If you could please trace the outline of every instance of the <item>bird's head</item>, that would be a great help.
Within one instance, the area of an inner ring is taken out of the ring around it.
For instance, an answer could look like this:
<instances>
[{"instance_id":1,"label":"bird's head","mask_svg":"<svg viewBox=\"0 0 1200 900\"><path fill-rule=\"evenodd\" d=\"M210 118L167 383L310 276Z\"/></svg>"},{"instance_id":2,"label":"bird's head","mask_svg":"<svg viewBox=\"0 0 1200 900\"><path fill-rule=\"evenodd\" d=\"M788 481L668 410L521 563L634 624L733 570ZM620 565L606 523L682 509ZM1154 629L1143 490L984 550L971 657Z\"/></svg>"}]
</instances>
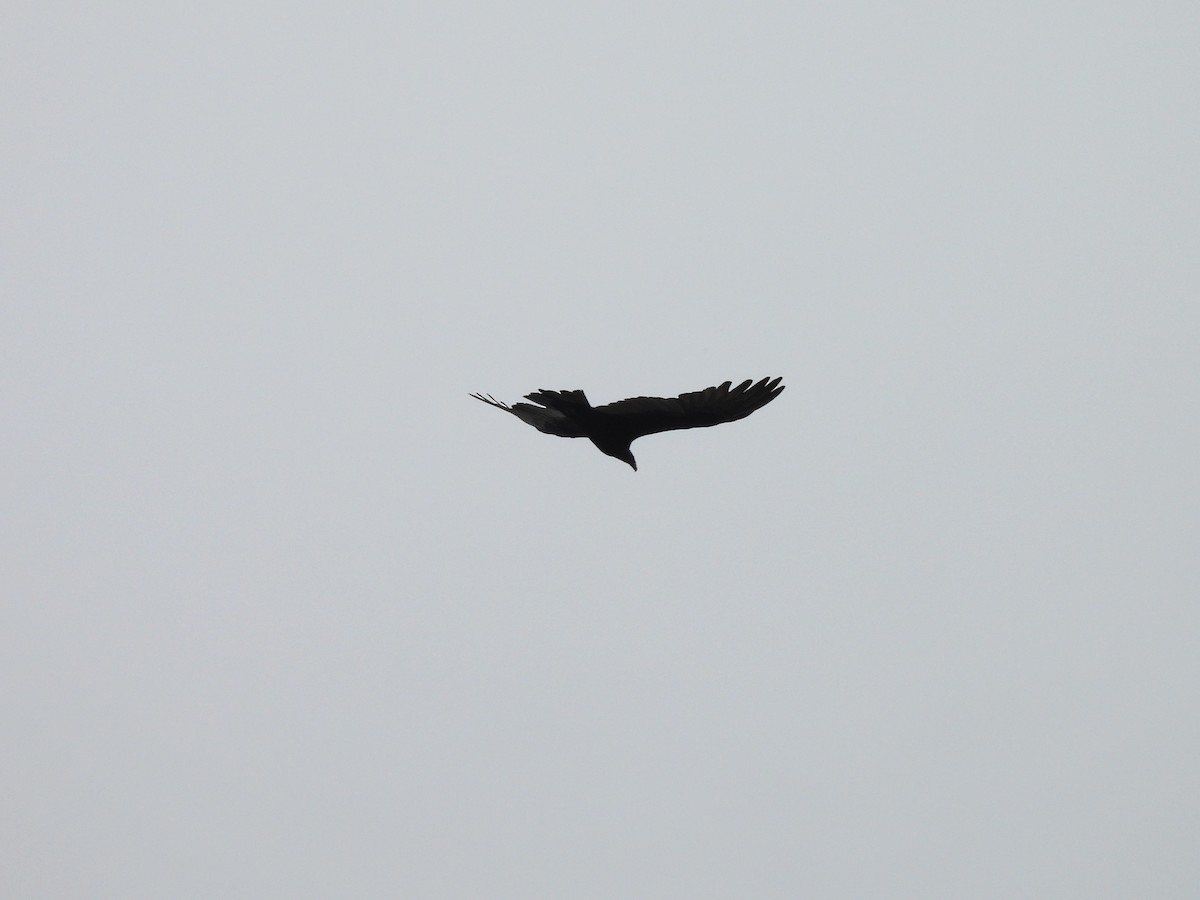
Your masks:
<instances>
[{"instance_id":1,"label":"bird's head","mask_svg":"<svg viewBox=\"0 0 1200 900\"><path fill-rule=\"evenodd\" d=\"M627 446L623 450L619 450L611 454L614 457L630 465L635 472L637 469L637 463L631 451Z\"/></svg>"},{"instance_id":2,"label":"bird's head","mask_svg":"<svg viewBox=\"0 0 1200 900\"><path fill-rule=\"evenodd\" d=\"M612 437L614 436L593 434L589 436L596 447L603 453L611 457L621 460L629 465L636 471L638 466L630 448L630 440L624 436Z\"/></svg>"}]
</instances>

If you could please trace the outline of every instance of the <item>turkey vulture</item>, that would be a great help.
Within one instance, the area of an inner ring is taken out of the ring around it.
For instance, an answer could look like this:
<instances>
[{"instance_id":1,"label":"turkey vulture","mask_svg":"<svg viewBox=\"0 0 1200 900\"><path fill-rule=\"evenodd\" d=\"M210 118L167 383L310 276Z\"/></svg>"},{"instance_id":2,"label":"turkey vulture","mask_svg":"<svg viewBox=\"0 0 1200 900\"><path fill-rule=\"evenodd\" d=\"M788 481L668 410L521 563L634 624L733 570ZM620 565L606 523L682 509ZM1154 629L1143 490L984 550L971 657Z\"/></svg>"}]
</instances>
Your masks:
<instances>
[{"instance_id":1,"label":"turkey vulture","mask_svg":"<svg viewBox=\"0 0 1200 900\"><path fill-rule=\"evenodd\" d=\"M472 397L514 415L543 432L562 437L587 437L602 452L625 462L636 471L637 465L630 448L631 442L643 436L672 430L711 426L744 418L773 400L785 388L780 384L781 378L764 379L756 383L748 380L733 388L730 382L673 398L635 397L596 407L591 406L582 390L540 391L527 395L526 399L540 405L520 403L509 406L488 395L473 393Z\"/></svg>"}]
</instances>

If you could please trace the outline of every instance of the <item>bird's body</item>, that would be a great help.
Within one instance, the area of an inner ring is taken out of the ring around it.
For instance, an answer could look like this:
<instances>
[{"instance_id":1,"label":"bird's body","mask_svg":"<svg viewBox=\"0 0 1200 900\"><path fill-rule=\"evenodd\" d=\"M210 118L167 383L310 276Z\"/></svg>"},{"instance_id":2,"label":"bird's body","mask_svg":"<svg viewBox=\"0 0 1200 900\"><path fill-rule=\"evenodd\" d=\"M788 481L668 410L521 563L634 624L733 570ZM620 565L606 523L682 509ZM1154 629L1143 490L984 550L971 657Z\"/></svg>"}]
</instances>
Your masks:
<instances>
[{"instance_id":1,"label":"bird's body","mask_svg":"<svg viewBox=\"0 0 1200 900\"><path fill-rule=\"evenodd\" d=\"M562 437L588 437L601 452L625 462L636 470L637 465L630 448L631 442L646 435L672 430L711 426L743 418L770 402L784 389L778 378L753 382L748 380L732 389L729 382L697 392L686 393L673 398L635 397L593 408L582 390L538 391L525 396L533 403L517 403L509 406L488 395L472 394L474 398L511 413L542 432Z\"/></svg>"}]
</instances>

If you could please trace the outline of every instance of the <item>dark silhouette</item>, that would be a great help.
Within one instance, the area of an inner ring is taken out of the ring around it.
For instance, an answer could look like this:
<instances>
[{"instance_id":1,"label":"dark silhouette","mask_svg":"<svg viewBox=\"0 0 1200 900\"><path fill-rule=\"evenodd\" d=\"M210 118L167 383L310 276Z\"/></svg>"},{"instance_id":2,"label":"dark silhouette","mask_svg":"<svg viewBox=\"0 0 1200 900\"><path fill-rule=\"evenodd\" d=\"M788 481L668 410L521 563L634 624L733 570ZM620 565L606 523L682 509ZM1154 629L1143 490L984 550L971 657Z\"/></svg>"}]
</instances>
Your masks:
<instances>
[{"instance_id":1,"label":"dark silhouette","mask_svg":"<svg viewBox=\"0 0 1200 900\"><path fill-rule=\"evenodd\" d=\"M488 395L470 394L474 398L512 414L545 433L563 437L587 437L603 453L626 462L636 471L637 465L630 448L631 442L643 436L672 430L711 426L744 418L771 401L784 389L780 378L764 379L754 384L749 379L731 390L729 381L717 386L671 398L638 397L623 400L593 408L582 390L540 391L527 395L526 399L540 405L519 403L509 406Z\"/></svg>"}]
</instances>

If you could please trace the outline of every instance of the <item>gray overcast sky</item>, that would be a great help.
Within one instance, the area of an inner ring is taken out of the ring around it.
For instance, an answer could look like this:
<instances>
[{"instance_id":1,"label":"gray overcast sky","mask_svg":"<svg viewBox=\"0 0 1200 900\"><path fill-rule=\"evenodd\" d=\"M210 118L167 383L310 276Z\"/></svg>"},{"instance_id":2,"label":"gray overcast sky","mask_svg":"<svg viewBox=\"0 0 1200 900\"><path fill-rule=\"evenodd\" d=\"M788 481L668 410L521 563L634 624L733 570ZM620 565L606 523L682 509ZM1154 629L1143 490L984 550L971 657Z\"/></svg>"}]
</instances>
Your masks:
<instances>
[{"instance_id":1,"label":"gray overcast sky","mask_svg":"<svg viewBox=\"0 0 1200 900\"><path fill-rule=\"evenodd\" d=\"M1200 496L1200 103L1200 7L1191 2L843 3L9 3L0 31L2 603L0 607L0 892L11 898L1105 898L1193 898L1200 879ZM511 401L536 388L584 388L596 403L781 374L789 390L749 420L639 441L637 474L583 442L546 437L466 396L477 389Z\"/></svg>"}]
</instances>

